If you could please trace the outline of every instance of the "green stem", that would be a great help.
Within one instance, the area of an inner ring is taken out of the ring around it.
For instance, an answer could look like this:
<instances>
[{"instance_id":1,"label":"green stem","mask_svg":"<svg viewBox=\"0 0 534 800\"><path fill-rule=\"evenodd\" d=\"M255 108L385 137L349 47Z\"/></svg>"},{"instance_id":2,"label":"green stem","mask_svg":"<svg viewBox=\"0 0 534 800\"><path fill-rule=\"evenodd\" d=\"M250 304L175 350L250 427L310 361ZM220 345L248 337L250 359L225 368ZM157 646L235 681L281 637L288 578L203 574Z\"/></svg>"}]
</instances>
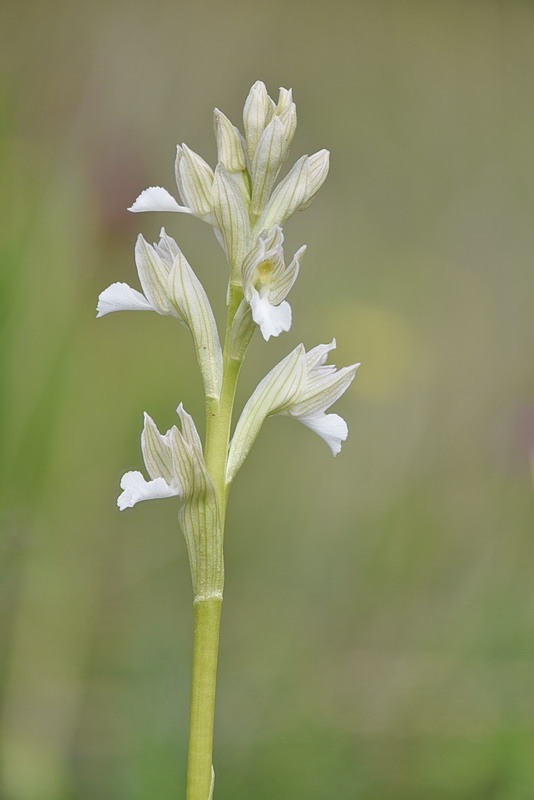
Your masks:
<instances>
[{"instance_id":1,"label":"green stem","mask_svg":"<svg viewBox=\"0 0 534 800\"><path fill-rule=\"evenodd\" d=\"M197 600L194 604L194 629L192 687L188 757L187 800L209 800L212 777L212 755L215 699L219 633L222 602L222 598L212 598L205 600Z\"/></svg>"},{"instance_id":2,"label":"green stem","mask_svg":"<svg viewBox=\"0 0 534 800\"><path fill-rule=\"evenodd\" d=\"M214 715L219 634L222 603L222 593L216 595L194 598L194 633L193 658L186 800L209 800L212 777L212 762ZM239 358L232 357L229 346L233 319L240 299L238 288L231 288L225 344L223 354L223 375L220 399L207 398L206 409L206 434L205 457L207 467L216 492L220 522L220 531L213 534L223 536L227 498L226 477L226 468L235 392L243 355Z\"/></svg>"},{"instance_id":3,"label":"green stem","mask_svg":"<svg viewBox=\"0 0 534 800\"><path fill-rule=\"evenodd\" d=\"M225 483L226 464L235 392L241 362L231 359L225 354L223 358L223 380L220 400L217 402L208 397L207 410L207 432L205 454L206 464L220 502L226 499ZM221 515L224 521L225 504L221 509Z\"/></svg>"}]
</instances>

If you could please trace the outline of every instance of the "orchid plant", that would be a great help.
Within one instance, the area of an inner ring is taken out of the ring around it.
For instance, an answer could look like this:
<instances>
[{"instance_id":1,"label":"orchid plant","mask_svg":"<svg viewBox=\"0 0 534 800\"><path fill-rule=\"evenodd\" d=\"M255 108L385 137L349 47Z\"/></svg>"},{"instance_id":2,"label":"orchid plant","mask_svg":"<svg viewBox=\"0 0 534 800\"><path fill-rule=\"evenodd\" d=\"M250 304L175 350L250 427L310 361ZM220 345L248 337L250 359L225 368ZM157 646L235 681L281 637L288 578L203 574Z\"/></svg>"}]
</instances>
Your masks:
<instances>
[{"instance_id":1,"label":"orchid plant","mask_svg":"<svg viewBox=\"0 0 534 800\"><path fill-rule=\"evenodd\" d=\"M179 201L161 186L144 189L129 210L133 212L177 212L199 217L212 228L229 265L226 330L223 347L208 296L176 242L162 228L158 242L151 245L140 235L134 251L141 292L124 283L113 283L100 294L96 313L100 317L114 311L139 310L174 316L191 333L204 386L206 409L206 432L203 444L192 417L179 404L177 411L179 422L163 434L146 413L140 442L148 480L139 470L124 474L117 506L123 511L146 499L176 497L180 500L179 521L187 544L194 594L194 641L186 800L210 800L213 795L214 774L212 764L214 708L220 620L224 580L223 537L227 500L231 485L267 417L283 414L297 419L321 437L335 456L348 436L347 424L339 415L325 413L352 383L358 364L339 369L325 362L336 341L306 350L301 343L263 378L246 404L231 434L235 389L246 351L257 327L265 341L290 329L293 314L286 299L299 273L306 246L301 246L287 264L283 246L283 225L294 212L307 208L327 176L330 156L326 150L301 157L279 182L279 177L296 130L296 112L291 90L281 88L277 104L268 94L264 83L254 83L243 107L244 136L219 109L214 111L218 162L214 170L185 144L177 147L175 171Z\"/></svg>"}]
</instances>

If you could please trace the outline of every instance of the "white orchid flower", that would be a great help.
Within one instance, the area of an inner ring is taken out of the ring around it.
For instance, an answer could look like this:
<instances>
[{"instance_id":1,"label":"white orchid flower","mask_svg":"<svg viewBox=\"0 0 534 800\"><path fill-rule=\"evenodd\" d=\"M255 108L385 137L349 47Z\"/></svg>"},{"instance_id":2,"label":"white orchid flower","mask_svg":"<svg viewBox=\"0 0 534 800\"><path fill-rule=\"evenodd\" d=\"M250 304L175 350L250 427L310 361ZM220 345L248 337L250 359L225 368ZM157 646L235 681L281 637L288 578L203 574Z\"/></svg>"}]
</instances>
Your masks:
<instances>
[{"instance_id":1,"label":"white orchid flower","mask_svg":"<svg viewBox=\"0 0 534 800\"><path fill-rule=\"evenodd\" d=\"M200 282L175 241L161 228L159 243L150 246L141 235L137 238L135 250L135 259L139 278L144 294L123 283L114 283L100 294L97 307L97 318L116 311L133 310L154 311L162 315L171 315L190 330L194 340L207 394L212 397L219 397L222 374L222 353L215 319L207 296Z\"/></svg>"},{"instance_id":2,"label":"white orchid flower","mask_svg":"<svg viewBox=\"0 0 534 800\"><path fill-rule=\"evenodd\" d=\"M291 307L285 299L298 276L301 261L306 250L306 246L302 246L295 254L290 264L286 267L283 249L284 236L281 228L277 224L260 235L254 247L244 260L242 274L244 296L251 308L253 320L258 325L265 340L291 328Z\"/></svg>"},{"instance_id":3,"label":"white orchid flower","mask_svg":"<svg viewBox=\"0 0 534 800\"><path fill-rule=\"evenodd\" d=\"M147 481L139 470L125 473L121 480L120 485L123 491L116 502L120 510L132 507L143 500L177 496L183 500L189 499L194 492L196 474L206 472L201 444L192 418L180 404L177 411L182 427L181 431L174 425L165 434L161 434L151 417L145 412L141 444L145 466L150 479Z\"/></svg>"},{"instance_id":4,"label":"white orchid flower","mask_svg":"<svg viewBox=\"0 0 534 800\"><path fill-rule=\"evenodd\" d=\"M113 283L99 295L97 307L97 318L113 312L131 310L141 310L154 311L162 315L179 316L170 300L169 283L169 276L175 256L179 251L177 244L171 238L166 236L165 230L161 228L159 245L150 246L140 234L137 239L135 249L135 259L139 280L144 293L139 292L125 283Z\"/></svg>"},{"instance_id":5,"label":"white orchid flower","mask_svg":"<svg viewBox=\"0 0 534 800\"><path fill-rule=\"evenodd\" d=\"M265 419L273 415L287 415L297 419L320 436L326 443L334 456L340 452L342 443L349 436L346 421L337 414L326 414L327 410L349 387L360 364L356 364L340 369L326 363L327 355L336 345L334 340L329 344L321 344L306 353L303 345L299 345L262 380L245 406L236 427L229 451L227 471L227 484L232 481L247 455Z\"/></svg>"},{"instance_id":6,"label":"white orchid flower","mask_svg":"<svg viewBox=\"0 0 534 800\"><path fill-rule=\"evenodd\" d=\"M207 594L221 596L224 579L221 527L220 515L213 485L206 466L201 441L193 420L180 403L177 409L181 424L181 431L174 425L164 434L160 433L150 416L145 413L141 441L144 463L150 479L146 480L140 471L128 471L122 478L120 484L122 491L116 502L120 510L133 507L141 501L176 496L182 501L178 516L188 549L194 591L197 598ZM210 558L205 560L206 545L210 550Z\"/></svg>"},{"instance_id":7,"label":"white orchid flower","mask_svg":"<svg viewBox=\"0 0 534 800\"><path fill-rule=\"evenodd\" d=\"M214 172L204 159L182 143L177 149L175 164L175 174L178 192L182 205L165 189L161 187L150 187L142 191L133 204L128 210L133 212L164 211L191 214L211 223L211 190L214 178Z\"/></svg>"},{"instance_id":8,"label":"white orchid flower","mask_svg":"<svg viewBox=\"0 0 534 800\"><path fill-rule=\"evenodd\" d=\"M298 399L282 412L298 420L319 435L326 443L334 456L340 452L342 444L348 437L348 428L344 419L336 414L326 414L327 409L342 396L354 379L359 363L338 370L334 365L326 364L328 353L336 347L335 338L331 343L319 345L306 353L306 378Z\"/></svg>"}]
</instances>

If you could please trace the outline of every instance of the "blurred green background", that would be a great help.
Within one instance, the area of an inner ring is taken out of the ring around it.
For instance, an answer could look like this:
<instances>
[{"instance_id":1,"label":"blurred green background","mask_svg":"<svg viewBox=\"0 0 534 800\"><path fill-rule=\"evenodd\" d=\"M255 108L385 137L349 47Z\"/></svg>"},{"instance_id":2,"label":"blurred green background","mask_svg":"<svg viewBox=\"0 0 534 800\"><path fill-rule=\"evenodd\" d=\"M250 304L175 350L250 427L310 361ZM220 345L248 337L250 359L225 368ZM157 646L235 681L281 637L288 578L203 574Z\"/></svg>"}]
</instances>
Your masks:
<instances>
[{"instance_id":1,"label":"blurred green background","mask_svg":"<svg viewBox=\"0 0 534 800\"><path fill-rule=\"evenodd\" d=\"M533 309L534 193L534 4L518 0L457 2L434 1L226 2L3 0L0 9L1 506L0 581L1 800L172 800L183 797L191 641L190 577L174 501L147 503L121 515L114 506L121 474L141 467L139 436L145 408L165 430L179 401L201 421L201 389L189 336L171 318L123 313L95 321L96 295L112 281L136 282L132 249L138 231L153 240L162 223L178 241L206 286L221 320L225 280L222 255L206 225L179 215L130 215L125 210L146 185L173 187L174 146L183 140L214 163L211 109L217 105L238 124L249 85L261 77L274 95L280 85L293 87L300 121L291 159L327 146L332 152L331 176L311 208L286 225L287 252L309 245L300 279L291 294L295 322L290 333L266 344L256 337L245 366L239 403L269 368L301 340L309 347L337 336L336 364L364 363L351 389L335 408L349 421L350 438L335 462L319 438L285 418L269 420L233 490L227 530L227 583L219 679L215 760L217 800L530 800L534 795L534 501L529 453L534 449Z\"/></svg>"}]
</instances>

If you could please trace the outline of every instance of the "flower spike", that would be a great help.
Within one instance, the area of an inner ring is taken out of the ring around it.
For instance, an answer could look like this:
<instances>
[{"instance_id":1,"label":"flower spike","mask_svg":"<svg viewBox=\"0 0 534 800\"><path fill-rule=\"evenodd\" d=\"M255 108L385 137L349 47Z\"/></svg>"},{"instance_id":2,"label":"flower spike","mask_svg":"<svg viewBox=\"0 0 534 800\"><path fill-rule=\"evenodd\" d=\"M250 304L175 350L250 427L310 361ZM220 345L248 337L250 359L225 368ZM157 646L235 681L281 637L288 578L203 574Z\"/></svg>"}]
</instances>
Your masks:
<instances>
[{"instance_id":1,"label":"flower spike","mask_svg":"<svg viewBox=\"0 0 534 800\"><path fill-rule=\"evenodd\" d=\"M133 212L170 212L191 215L210 225L229 266L224 350L221 346L213 311L203 286L174 239L162 227L159 240L151 245L140 234L134 250L140 290L121 282L112 283L98 296L97 317L120 311L153 311L162 316L171 316L190 330L205 390L205 438L203 443L192 418L180 404L176 410L180 422L162 434L150 416L145 413L140 445L146 472L130 471L122 476L117 504L122 511L148 499L175 497L179 498L178 520L186 542L192 578L195 612L187 797L212 800L214 788L212 753L214 698L221 603L224 583L223 534L229 487L267 418L278 414L295 418L323 439L335 457L348 435L347 423L336 413L326 413L352 382L359 364L338 369L326 361L336 341L307 350L300 343L266 375L248 399L231 436L234 400L239 374L250 342L258 327L265 342L291 328L292 314L287 297L297 278L306 248L301 246L289 262L285 261L283 224L296 212L308 207L328 175L329 155L327 149L303 156L280 179L298 123L292 89L280 88L277 102L269 96L265 83L258 81L251 87L243 109L243 133L217 108L213 118L218 163L211 165L185 144L177 145L175 163L176 197L160 185L142 191L129 210Z\"/></svg>"},{"instance_id":2,"label":"flower spike","mask_svg":"<svg viewBox=\"0 0 534 800\"><path fill-rule=\"evenodd\" d=\"M211 194L214 177L213 169L203 159L184 144L177 146L177 152L175 164L175 174L178 190L184 204L199 218L211 221Z\"/></svg>"}]
</instances>

